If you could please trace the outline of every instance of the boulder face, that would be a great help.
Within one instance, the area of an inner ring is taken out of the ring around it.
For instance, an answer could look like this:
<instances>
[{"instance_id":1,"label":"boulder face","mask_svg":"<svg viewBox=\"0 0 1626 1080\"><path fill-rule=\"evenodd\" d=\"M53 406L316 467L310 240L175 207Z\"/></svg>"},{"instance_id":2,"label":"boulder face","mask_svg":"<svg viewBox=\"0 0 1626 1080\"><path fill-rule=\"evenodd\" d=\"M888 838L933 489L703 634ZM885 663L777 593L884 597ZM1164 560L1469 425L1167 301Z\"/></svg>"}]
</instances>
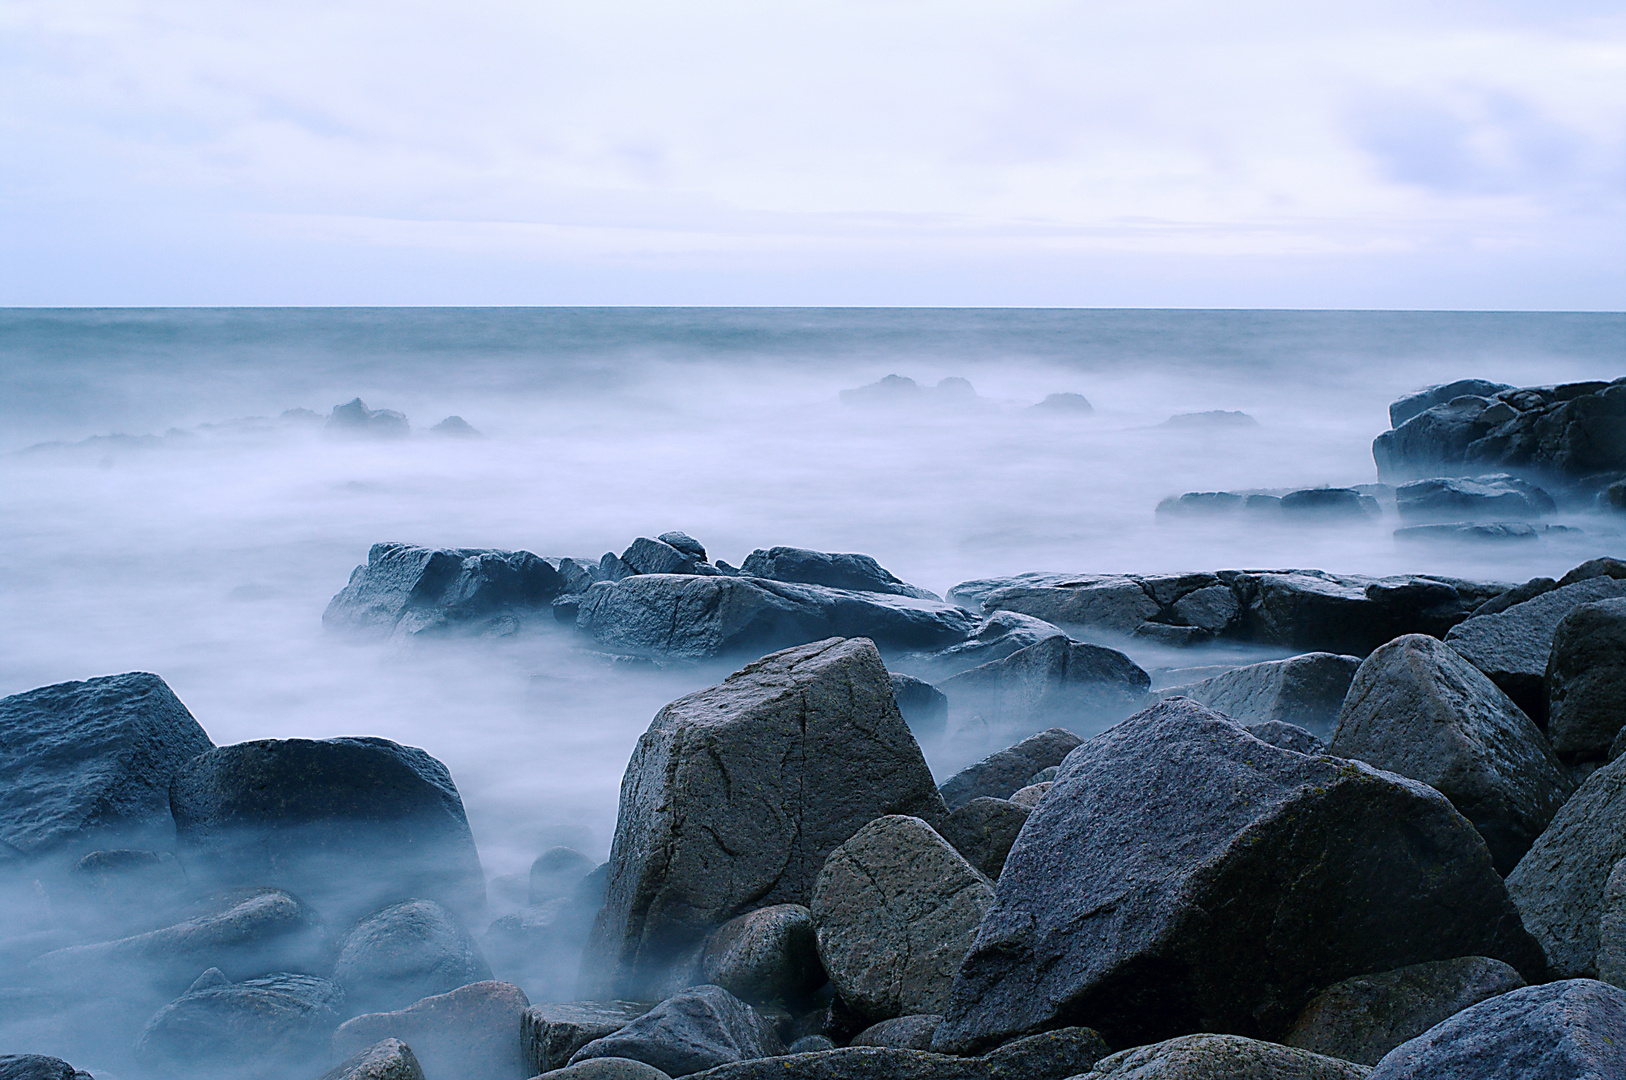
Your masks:
<instances>
[{"instance_id":1,"label":"boulder face","mask_svg":"<svg viewBox=\"0 0 1626 1080\"><path fill-rule=\"evenodd\" d=\"M698 965L699 982L720 986L744 1001L755 1004L799 1003L827 981L818 953L815 932L808 908L795 904L781 904L755 910L728 920L707 941Z\"/></svg>"},{"instance_id":2,"label":"boulder face","mask_svg":"<svg viewBox=\"0 0 1626 1080\"><path fill-rule=\"evenodd\" d=\"M1604 760L1626 720L1626 601L1623 597L1579 605L1562 618L1555 629L1546 672L1548 715L1547 733L1560 758L1572 762Z\"/></svg>"},{"instance_id":3,"label":"boulder face","mask_svg":"<svg viewBox=\"0 0 1626 1080\"><path fill-rule=\"evenodd\" d=\"M951 711L965 715L978 714L987 722L1031 727L1061 721L1087 728L1124 717L1141 706L1151 681L1147 673L1120 651L1053 636L1004 658L965 671L941 683L941 689L948 696Z\"/></svg>"},{"instance_id":4,"label":"boulder face","mask_svg":"<svg viewBox=\"0 0 1626 1080\"><path fill-rule=\"evenodd\" d=\"M967 669L1004 658L1021 649L1052 637L1066 637L1060 628L1043 620L1017 612L1000 610L993 612L983 619L969 640L915 659L930 667L932 673L954 674Z\"/></svg>"},{"instance_id":5,"label":"boulder face","mask_svg":"<svg viewBox=\"0 0 1626 1080\"><path fill-rule=\"evenodd\" d=\"M564 589L564 580L553 565L530 552L481 549L435 549L401 543L379 543L370 548L367 563L354 569L346 587L333 597L322 617L326 628L378 636L407 635L460 628L479 631L506 614L540 612Z\"/></svg>"},{"instance_id":6,"label":"boulder face","mask_svg":"<svg viewBox=\"0 0 1626 1080\"><path fill-rule=\"evenodd\" d=\"M1371 1071L1363 1066L1292 1047L1226 1034L1191 1034L1111 1054L1096 1063L1093 1070L1078 1080L1366 1080Z\"/></svg>"},{"instance_id":7,"label":"boulder face","mask_svg":"<svg viewBox=\"0 0 1626 1080\"><path fill-rule=\"evenodd\" d=\"M959 809L978 797L1004 799L1031 782L1031 778L1044 769L1059 765L1083 740L1064 728L1052 728L1028 737L1015 745L999 751L953 775L939 789L949 810Z\"/></svg>"},{"instance_id":8,"label":"boulder face","mask_svg":"<svg viewBox=\"0 0 1626 1080\"><path fill-rule=\"evenodd\" d=\"M740 569L742 575L782 581L816 585L840 589L884 593L935 601L941 599L935 594L903 581L882 567L869 555L830 553L781 546L768 549L757 549L747 556Z\"/></svg>"},{"instance_id":9,"label":"boulder face","mask_svg":"<svg viewBox=\"0 0 1626 1080\"><path fill-rule=\"evenodd\" d=\"M0 699L0 845L28 857L66 850L75 855L100 847L168 846L171 833L168 793L171 778L188 760L214 747L202 728L158 675L138 672L43 687Z\"/></svg>"},{"instance_id":10,"label":"boulder face","mask_svg":"<svg viewBox=\"0 0 1626 1080\"><path fill-rule=\"evenodd\" d=\"M613 1033L649 1011L648 1003L584 1001L535 1005L527 1009L522 1018L522 1038L526 1050L527 1070L533 1076L566 1067L568 1061L580 1048L593 1040Z\"/></svg>"},{"instance_id":11,"label":"boulder face","mask_svg":"<svg viewBox=\"0 0 1626 1080\"><path fill-rule=\"evenodd\" d=\"M612 1034L587 1043L569 1059L572 1067L588 1060L610 1057L625 1058L649 1064L675 1078L735 1062L769 1057L784 1051L774 1031L751 1007L719 987L701 984L674 995Z\"/></svg>"},{"instance_id":12,"label":"boulder face","mask_svg":"<svg viewBox=\"0 0 1626 1080\"><path fill-rule=\"evenodd\" d=\"M952 811L942 829L942 836L975 868L990 879L997 879L1005 861L1031 810L1031 806L1000 798L978 797ZM1032 789L1024 788L1013 794L1013 799Z\"/></svg>"},{"instance_id":13,"label":"boulder face","mask_svg":"<svg viewBox=\"0 0 1626 1080\"><path fill-rule=\"evenodd\" d=\"M1318 987L1367 971L1463 955L1490 955L1538 978L1544 967L1540 949L1524 930L1479 836L1439 793L1419 783L1338 758L1305 756L1263 743L1231 721L1188 700L1162 702L1094 738L1069 755L1049 792L1034 810L1005 863L991 908L956 978L952 1003L935 1041L938 1049L971 1050L1018 1034L1071 1024L1092 1026L1114 1045L1137 1045L1194 1029L1277 1038Z\"/></svg>"},{"instance_id":14,"label":"boulder face","mask_svg":"<svg viewBox=\"0 0 1626 1080\"><path fill-rule=\"evenodd\" d=\"M291 1067L309 1066L323 1050L326 1038L339 1022L344 993L328 980L309 975L282 973L237 983L219 982L191 990L156 1013L139 1034L134 1049L136 1061L149 1071L162 1075L220 1075L279 1077Z\"/></svg>"},{"instance_id":15,"label":"boulder face","mask_svg":"<svg viewBox=\"0 0 1626 1080\"><path fill-rule=\"evenodd\" d=\"M405 1007L425 997L442 994L471 983L491 980L491 970L473 939L440 905L428 900L408 900L371 915L352 928L340 942L333 977L344 990L353 1013L386 1012Z\"/></svg>"},{"instance_id":16,"label":"boulder face","mask_svg":"<svg viewBox=\"0 0 1626 1080\"><path fill-rule=\"evenodd\" d=\"M1197 682L1156 691L1159 698L1186 697L1248 726L1275 722L1297 726L1325 739L1332 734L1349 685L1362 661L1358 657L1313 651L1294 657L1244 666Z\"/></svg>"},{"instance_id":17,"label":"boulder face","mask_svg":"<svg viewBox=\"0 0 1626 1080\"><path fill-rule=\"evenodd\" d=\"M323 1076L320 1080L424 1080L422 1069L410 1047L397 1039L390 1038L382 1041L350 1057Z\"/></svg>"},{"instance_id":18,"label":"boulder face","mask_svg":"<svg viewBox=\"0 0 1626 1080\"><path fill-rule=\"evenodd\" d=\"M1443 477L1415 481L1398 486L1395 491L1397 511L1402 520L1420 522L1509 521L1531 521L1556 510L1556 504L1550 495L1535 485L1507 474L1491 474L1472 478Z\"/></svg>"},{"instance_id":19,"label":"boulder face","mask_svg":"<svg viewBox=\"0 0 1626 1080\"><path fill-rule=\"evenodd\" d=\"M676 700L662 709L637 745L624 777L606 895L583 966L591 994L607 998L655 998L716 926L749 909L780 903L808 904L816 877L829 853L878 815L910 814L938 823L948 814L920 751L892 700L889 677L871 641L832 639L771 654L737 671L721 684Z\"/></svg>"},{"instance_id":20,"label":"boulder face","mask_svg":"<svg viewBox=\"0 0 1626 1080\"><path fill-rule=\"evenodd\" d=\"M1516 389L1510 385L1470 378L1424 388L1395 401L1389 407L1391 426L1397 428L1413 417L1434 406L1446 403L1458 397L1471 396L1490 398L1501 392Z\"/></svg>"},{"instance_id":21,"label":"boulder face","mask_svg":"<svg viewBox=\"0 0 1626 1080\"><path fill-rule=\"evenodd\" d=\"M397 1039L411 1046L426 1075L440 1080L520 1080L527 1075L528 1064L520 1020L530 1004L520 987L496 981L481 981L421 1000L399 1011L355 1015L333 1033L332 1048L335 1055L349 1055L389 1038Z\"/></svg>"},{"instance_id":22,"label":"boulder face","mask_svg":"<svg viewBox=\"0 0 1626 1080\"><path fill-rule=\"evenodd\" d=\"M1481 833L1499 873L1509 872L1574 791L1573 781L1535 724L1491 681L1437 638L1408 634L1376 650L1360 665L1346 698L1328 752L1422 781L1442 792Z\"/></svg>"},{"instance_id":23,"label":"boulder face","mask_svg":"<svg viewBox=\"0 0 1626 1080\"><path fill-rule=\"evenodd\" d=\"M50 1056L31 1054L2 1054L0 1058L0 1080L93 1080L88 1073L75 1070L68 1062Z\"/></svg>"}]
</instances>

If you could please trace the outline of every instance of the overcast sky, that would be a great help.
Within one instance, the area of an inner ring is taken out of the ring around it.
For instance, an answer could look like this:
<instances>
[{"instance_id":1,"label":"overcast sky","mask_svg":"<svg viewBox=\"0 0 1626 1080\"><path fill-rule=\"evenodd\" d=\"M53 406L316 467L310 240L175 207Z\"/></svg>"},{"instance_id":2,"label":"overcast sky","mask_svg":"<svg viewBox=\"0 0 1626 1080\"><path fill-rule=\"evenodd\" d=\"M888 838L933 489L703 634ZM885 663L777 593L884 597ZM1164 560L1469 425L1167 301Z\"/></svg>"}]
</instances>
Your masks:
<instances>
[{"instance_id":1,"label":"overcast sky","mask_svg":"<svg viewBox=\"0 0 1626 1080\"><path fill-rule=\"evenodd\" d=\"M0 0L0 304L904 304L1623 309L1626 295L1626 18L1618 2L1294 2L1166 0L1115 2L761 0L735 3L506 0L321 2Z\"/></svg>"}]
</instances>

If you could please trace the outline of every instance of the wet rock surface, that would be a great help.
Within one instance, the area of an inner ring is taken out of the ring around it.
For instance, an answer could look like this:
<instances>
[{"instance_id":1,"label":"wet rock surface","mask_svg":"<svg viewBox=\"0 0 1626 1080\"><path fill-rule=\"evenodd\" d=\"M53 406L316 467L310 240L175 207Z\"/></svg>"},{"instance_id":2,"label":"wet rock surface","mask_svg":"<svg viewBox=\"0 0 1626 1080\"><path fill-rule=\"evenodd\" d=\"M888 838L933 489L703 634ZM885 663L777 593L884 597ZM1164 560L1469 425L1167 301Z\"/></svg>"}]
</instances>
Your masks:
<instances>
[{"instance_id":1,"label":"wet rock surface","mask_svg":"<svg viewBox=\"0 0 1626 1080\"><path fill-rule=\"evenodd\" d=\"M521 1028L521 1018L530 1004L522 990L510 984L485 980L447 993L425 998L401 1010L360 1015L346 1021L333 1033L332 1046L335 1056L347 1056L388 1038L397 1039L411 1046L426 1076L446 1080L525 1080L530 1074Z\"/></svg>"},{"instance_id":2,"label":"wet rock surface","mask_svg":"<svg viewBox=\"0 0 1626 1080\"><path fill-rule=\"evenodd\" d=\"M502 615L543 613L552 599L564 590L564 581L553 564L529 552L486 549L435 549L403 543L378 543L369 550L367 563L354 569L345 588L333 597L323 615L323 625L330 629L377 636L410 635L461 628L476 631L488 628Z\"/></svg>"},{"instance_id":3,"label":"wet rock surface","mask_svg":"<svg viewBox=\"0 0 1626 1080\"><path fill-rule=\"evenodd\" d=\"M1291 658L1248 665L1210 678L1157 691L1158 698L1185 696L1246 725L1282 723L1298 726L1322 738L1329 738L1337 725L1338 714L1350 684L1361 661L1358 657L1311 651Z\"/></svg>"},{"instance_id":4,"label":"wet rock surface","mask_svg":"<svg viewBox=\"0 0 1626 1080\"><path fill-rule=\"evenodd\" d=\"M1014 801L1025 793L1032 792L1034 804L1043 792L1033 792L1033 784L1014 792L1010 800L980 796L951 812L942 829L942 836L974 867L991 880L997 879L1012 846L1031 812L1032 804Z\"/></svg>"},{"instance_id":5,"label":"wet rock surface","mask_svg":"<svg viewBox=\"0 0 1626 1080\"><path fill-rule=\"evenodd\" d=\"M1550 495L1540 487L1507 474L1491 474L1477 477L1445 477L1414 481L1396 487L1395 494L1397 511L1401 519L1410 522L1531 521L1556 511L1556 504Z\"/></svg>"},{"instance_id":6,"label":"wet rock surface","mask_svg":"<svg viewBox=\"0 0 1626 1080\"><path fill-rule=\"evenodd\" d=\"M984 1061L898 1048L848 1046L829 1050L741 1062L712 1069L693 1075L704 1080L988 1080L988 1067Z\"/></svg>"},{"instance_id":7,"label":"wet rock surface","mask_svg":"<svg viewBox=\"0 0 1626 1080\"><path fill-rule=\"evenodd\" d=\"M533 1005L522 1016L522 1038L531 1075L563 1069L576 1051L591 1041L613 1033L648 1012L654 1003L615 1001L580 1001Z\"/></svg>"},{"instance_id":8,"label":"wet rock surface","mask_svg":"<svg viewBox=\"0 0 1626 1080\"><path fill-rule=\"evenodd\" d=\"M852 1039L849 1045L860 1047L885 1047L911 1050L930 1051L933 1033L943 1017L939 1014L912 1014L881 1021L865 1029Z\"/></svg>"},{"instance_id":9,"label":"wet rock surface","mask_svg":"<svg viewBox=\"0 0 1626 1080\"><path fill-rule=\"evenodd\" d=\"M800 1002L827 981L818 953L816 936L809 909L799 904L775 904L730 919L707 939L697 966L698 982L720 986L750 1004Z\"/></svg>"},{"instance_id":10,"label":"wet rock surface","mask_svg":"<svg viewBox=\"0 0 1626 1080\"><path fill-rule=\"evenodd\" d=\"M1555 628L1546 671L1547 709L1547 733L1557 754L1567 762L1600 761L1608 757L1610 747L1626 722L1626 597L1583 604L1567 613Z\"/></svg>"},{"instance_id":11,"label":"wet rock surface","mask_svg":"<svg viewBox=\"0 0 1626 1080\"><path fill-rule=\"evenodd\" d=\"M700 985L674 995L614 1033L589 1042L570 1058L571 1066L600 1057L628 1058L649 1064L676 1078L732 1063L782 1054L783 1047L769 1025L749 1006L718 986Z\"/></svg>"}]
</instances>

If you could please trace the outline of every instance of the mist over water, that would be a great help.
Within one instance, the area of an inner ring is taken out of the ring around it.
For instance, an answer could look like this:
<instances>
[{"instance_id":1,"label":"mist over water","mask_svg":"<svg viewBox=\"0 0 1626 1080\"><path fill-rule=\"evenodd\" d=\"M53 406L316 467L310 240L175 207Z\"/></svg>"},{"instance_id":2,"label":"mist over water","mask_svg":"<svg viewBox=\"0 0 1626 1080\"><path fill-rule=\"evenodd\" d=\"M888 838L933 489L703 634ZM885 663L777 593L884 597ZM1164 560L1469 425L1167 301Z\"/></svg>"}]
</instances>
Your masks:
<instances>
[{"instance_id":1,"label":"mist over water","mask_svg":"<svg viewBox=\"0 0 1626 1080\"><path fill-rule=\"evenodd\" d=\"M0 316L0 694L132 669L160 673L219 746L254 738L378 735L424 749L447 764L461 791L499 914L523 902L525 868L544 847L568 843L601 860L609 851L621 775L636 739L665 701L719 680L735 663L626 671L588 654L566 626L540 626L507 638L362 642L323 632L321 611L375 541L513 549L594 559L639 537L682 528L735 566L754 548L780 544L869 554L902 578L941 593L964 579L1045 570L1088 573L1303 567L1350 573L1424 572L1515 582L1622 550L1622 527L1599 514L1564 511L1554 520L1583 530L1524 543L1469 548L1396 546L1394 512L1370 524L1295 527L1244 520L1157 522L1157 501L1185 491L1291 488L1375 482L1370 446L1396 397L1427 384L1471 376L1530 386L1626 373L1626 319L1619 315L901 310L304 310L11 311ZM355 397L409 416L414 437L400 442L335 442L311 424L219 424L301 407L322 413ZM929 387L947 376L970 380L977 398L894 408L844 408L837 393L897 373ZM1259 426L1211 430L1158 427L1171 414L1242 409ZM1208 663L1214 652L1125 647L1147 669ZM923 746L940 780L979 748L927 739ZM1093 415L1048 414L1028 408L1053 391L1086 395ZM429 426L456 413L486 436L473 441L431 436ZM146 444L90 436L162 434L186 432Z\"/></svg>"}]
</instances>

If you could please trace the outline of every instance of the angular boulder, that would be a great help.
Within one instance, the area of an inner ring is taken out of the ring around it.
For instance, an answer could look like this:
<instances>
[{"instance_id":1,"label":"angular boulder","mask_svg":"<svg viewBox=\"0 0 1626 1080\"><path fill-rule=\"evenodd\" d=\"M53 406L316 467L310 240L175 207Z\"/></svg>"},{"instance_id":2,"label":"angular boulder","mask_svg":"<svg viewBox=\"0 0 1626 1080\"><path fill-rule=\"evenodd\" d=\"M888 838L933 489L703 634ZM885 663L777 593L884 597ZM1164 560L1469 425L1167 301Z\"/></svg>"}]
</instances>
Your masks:
<instances>
[{"instance_id":1,"label":"angular boulder","mask_svg":"<svg viewBox=\"0 0 1626 1080\"><path fill-rule=\"evenodd\" d=\"M739 569L742 575L780 581L825 586L838 589L883 593L936 601L940 599L936 594L903 581L882 567L870 555L829 553L791 547L777 546L769 549L757 549L748 556Z\"/></svg>"},{"instance_id":2,"label":"angular boulder","mask_svg":"<svg viewBox=\"0 0 1626 1080\"><path fill-rule=\"evenodd\" d=\"M411 1046L426 1075L437 1080L525 1080L530 1074L520 1021L529 1004L522 989L507 983L488 981L470 984L448 993L429 997L398 1011L365 1014L349 1019L333 1033L332 1046L335 1056L348 1056L385 1039L396 1039Z\"/></svg>"},{"instance_id":3,"label":"angular boulder","mask_svg":"<svg viewBox=\"0 0 1626 1080\"><path fill-rule=\"evenodd\" d=\"M1079 1080L1365 1080L1372 1073L1368 1067L1299 1049L1227 1034L1193 1034L1123 1051L1105 1057Z\"/></svg>"},{"instance_id":4,"label":"angular boulder","mask_svg":"<svg viewBox=\"0 0 1626 1080\"><path fill-rule=\"evenodd\" d=\"M673 574L716 575L720 571L706 561L703 547L685 534L669 534L677 541L677 545L667 542L664 537L660 539L638 538L620 556L620 562L634 574Z\"/></svg>"},{"instance_id":5,"label":"angular boulder","mask_svg":"<svg viewBox=\"0 0 1626 1080\"><path fill-rule=\"evenodd\" d=\"M675 973L685 971L707 934L728 919L753 908L782 903L807 904L825 856L877 816L903 813L939 822L948 815L918 747L891 698L890 680L871 641L832 639L774 653L748 665L716 686L685 696L664 707L637 744L624 777L606 895L583 966L588 992L607 998L657 997Z\"/></svg>"},{"instance_id":6,"label":"angular boulder","mask_svg":"<svg viewBox=\"0 0 1626 1080\"><path fill-rule=\"evenodd\" d=\"M1313 488L1293 491L1281 497L1278 506L1281 513L1298 520L1346 521L1378 516L1380 512L1376 500L1351 488Z\"/></svg>"},{"instance_id":7,"label":"angular boulder","mask_svg":"<svg viewBox=\"0 0 1626 1080\"><path fill-rule=\"evenodd\" d=\"M987 723L1030 726L1060 721L1087 727L1121 718L1141 707L1151 682L1149 675L1120 651L1053 636L1003 658L965 671L943 682L940 687L949 699L951 711L982 716Z\"/></svg>"},{"instance_id":8,"label":"angular boulder","mask_svg":"<svg viewBox=\"0 0 1626 1080\"><path fill-rule=\"evenodd\" d=\"M1403 520L1414 522L1533 521L1556 510L1556 504L1547 492L1535 485L1506 473L1474 477L1443 477L1415 481L1398 486L1395 490L1397 512Z\"/></svg>"},{"instance_id":9,"label":"angular boulder","mask_svg":"<svg viewBox=\"0 0 1626 1080\"><path fill-rule=\"evenodd\" d=\"M1332 757L1310 757L1264 744L1231 721L1191 701L1161 702L1098 736L1071 753L1013 847L997 886L996 897L956 978L952 1003L935 1041L938 1049L973 1050L1016 1035L1071 1024L1086 1024L1116 1045L1136 1045L1197 1028L1235 1034L1279 1037L1318 987L1367 971L1462 955L1492 955L1537 978L1544 967L1540 949L1523 929L1480 837L1438 792L1414 781Z\"/></svg>"},{"instance_id":10,"label":"angular boulder","mask_svg":"<svg viewBox=\"0 0 1626 1080\"><path fill-rule=\"evenodd\" d=\"M1563 617L1555 629L1546 669L1547 733L1557 754L1568 763L1606 760L1611 745L1626 723L1626 596L1579 605Z\"/></svg>"},{"instance_id":11,"label":"angular boulder","mask_svg":"<svg viewBox=\"0 0 1626 1080\"><path fill-rule=\"evenodd\" d=\"M1470 378L1427 387L1399 399L1389 406L1390 427L1398 427L1408 420L1429 408L1466 395L1490 398L1504 391L1515 390L1511 385Z\"/></svg>"},{"instance_id":12,"label":"angular boulder","mask_svg":"<svg viewBox=\"0 0 1626 1080\"><path fill-rule=\"evenodd\" d=\"M351 1011L358 1013L389 1012L472 983L492 980L491 970L480 950L467 931L440 905L431 900L414 899L394 904L364 919L348 931L340 942L332 978L344 989Z\"/></svg>"},{"instance_id":13,"label":"angular boulder","mask_svg":"<svg viewBox=\"0 0 1626 1080\"><path fill-rule=\"evenodd\" d=\"M344 995L335 983L310 975L284 973L233 983L216 983L191 990L157 1012L141 1030L134 1047L135 1060L146 1069L157 1074L211 1076L226 1072L235 1075L277 1077L315 1062L340 1018Z\"/></svg>"},{"instance_id":14,"label":"angular boulder","mask_svg":"<svg viewBox=\"0 0 1626 1080\"><path fill-rule=\"evenodd\" d=\"M1197 682L1157 690L1158 698L1188 697L1247 726L1275 722L1295 725L1323 738L1332 734L1346 693L1361 661L1359 657L1313 651L1285 659L1247 665Z\"/></svg>"},{"instance_id":15,"label":"angular boulder","mask_svg":"<svg viewBox=\"0 0 1626 1080\"><path fill-rule=\"evenodd\" d=\"M729 920L708 938L700 956L697 973L700 983L720 986L749 1004L799 1003L828 980L818 955L817 941L809 909L799 904L778 904L752 911Z\"/></svg>"},{"instance_id":16,"label":"angular boulder","mask_svg":"<svg viewBox=\"0 0 1626 1080\"><path fill-rule=\"evenodd\" d=\"M354 569L346 586L332 598L322 617L327 629L382 636L407 635L458 629L484 630L504 615L546 612L549 602L563 591L564 579L551 563L529 552L482 549L435 549L402 543L378 543L370 547L367 563Z\"/></svg>"},{"instance_id":17,"label":"angular boulder","mask_svg":"<svg viewBox=\"0 0 1626 1080\"><path fill-rule=\"evenodd\" d=\"M399 1040L391 1038L384 1040L350 1057L323 1076L320 1080L425 1080L422 1069L411 1048Z\"/></svg>"},{"instance_id":18,"label":"angular boulder","mask_svg":"<svg viewBox=\"0 0 1626 1080\"><path fill-rule=\"evenodd\" d=\"M1031 785L1013 794L1010 800L985 797L978 797L951 812L941 831L942 836L975 868L990 879L997 879L1011 848L1030 814L1032 805L1015 802L1016 798L1033 789Z\"/></svg>"},{"instance_id":19,"label":"angular boulder","mask_svg":"<svg viewBox=\"0 0 1626 1080\"><path fill-rule=\"evenodd\" d=\"M1469 463L1469 445L1491 432L1499 421L1504 421L1517 415L1515 410L1488 397L1465 394L1426 409L1375 438L1372 449L1379 480L1387 483L1424 477L1483 470L1473 468Z\"/></svg>"},{"instance_id":20,"label":"angular boulder","mask_svg":"<svg viewBox=\"0 0 1626 1080\"><path fill-rule=\"evenodd\" d=\"M652 1004L620 1001L581 1001L535 1005L527 1009L522 1017L522 1039L531 1076L564 1068L576 1051L591 1041L613 1033L650 1011Z\"/></svg>"},{"instance_id":21,"label":"angular boulder","mask_svg":"<svg viewBox=\"0 0 1626 1080\"><path fill-rule=\"evenodd\" d=\"M674 995L616 1032L588 1043L569 1059L572 1067L590 1059L610 1057L627 1058L649 1064L676 1078L727 1064L777 1055L784 1049L771 1027L749 1006L718 986L700 985Z\"/></svg>"}]
</instances>

